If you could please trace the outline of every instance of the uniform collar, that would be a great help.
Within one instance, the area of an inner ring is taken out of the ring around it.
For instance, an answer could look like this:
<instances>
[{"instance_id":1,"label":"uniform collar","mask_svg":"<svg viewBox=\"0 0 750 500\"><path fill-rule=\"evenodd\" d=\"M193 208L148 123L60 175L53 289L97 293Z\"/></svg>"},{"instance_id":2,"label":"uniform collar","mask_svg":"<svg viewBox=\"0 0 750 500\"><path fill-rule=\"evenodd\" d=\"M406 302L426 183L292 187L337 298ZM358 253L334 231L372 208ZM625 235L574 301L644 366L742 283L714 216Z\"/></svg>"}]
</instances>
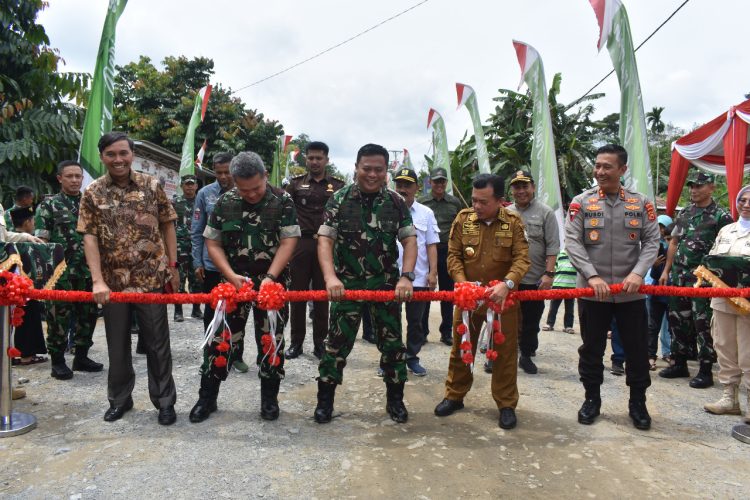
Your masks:
<instances>
[{"instance_id":1,"label":"uniform collar","mask_svg":"<svg viewBox=\"0 0 750 500\"><path fill-rule=\"evenodd\" d=\"M607 193L606 193L600 188L598 188L597 190L600 199L604 199L607 197ZM621 184L619 191L619 195L620 199L624 200L625 198L625 191Z\"/></svg>"},{"instance_id":2,"label":"uniform collar","mask_svg":"<svg viewBox=\"0 0 750 500\"><path fill-rule=\"evenodd\" d=\"M104 175L106 184L109 186L112 185L116 185L113 179L109 173L109 171L107 171ZM131 165L129 173L129 179L131 183L136 183L136 173L132 167Z\"/></svg>"},{"instance_id":3,"label":"uniform collar","mask_svg":"<svg viewBox=\"0 0 750 500\"><path fill-rule=\"evenodd\" d=\"M366 194L373 194L379 196L384 196L387 192L387 187L383 186L380 190L374 193L362 193L357 183L354 182L350 193L352 198L362 198Z\"/></svg>"}]
</instances>

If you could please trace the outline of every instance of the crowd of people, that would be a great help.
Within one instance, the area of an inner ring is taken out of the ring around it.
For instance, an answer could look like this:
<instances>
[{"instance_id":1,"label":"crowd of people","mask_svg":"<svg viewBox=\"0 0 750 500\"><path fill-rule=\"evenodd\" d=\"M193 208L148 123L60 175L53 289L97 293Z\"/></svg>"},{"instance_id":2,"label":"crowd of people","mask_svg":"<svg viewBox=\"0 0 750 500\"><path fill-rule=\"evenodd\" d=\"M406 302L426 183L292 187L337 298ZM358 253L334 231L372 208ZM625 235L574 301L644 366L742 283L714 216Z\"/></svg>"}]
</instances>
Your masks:
<instances>
[{"instance_id":1,"label":"crowd of people","mask_svg":"<svg viewBox=\"0 0 750 500\"><path fill-rule=\"evenodd\" d=\"M380 352L378 371L386 386L386 412L398 424L409 420L403 392L407 375L427 375L418 355L429 334L429 303L412 301L414 291L453 290L455 283L474 282L489 287L484 303L466 316L449 302L440 303L440 341L450 347L444 396L433 412L443 418L461 409L474 375L465 355L464 323L474 356L492 302L499 306L504 341L496 345L497 357L484 363L503 430L517 426L518 368L530 376L539 375L535 357L542 358L539 331L555 332L557 311L564 302L563 333L574 334L574 299L552 300L544 320L544 300L504 304L510 291L592 288L595 295L577 300L581 340L578 369L584 393L577 421L588 426L600 415L605 351L609 339L613 350L611 373L624 376L630 391L628 411L635 428L646 430L652 425L645 398L657 360L659 343L668 366L658 373L661 378L690 377L687 361L698 360L699 371L688 383L693 389L713 386L713 365L718 361L718 378L724 389L720 400L704 405L713 414L740 414L739 386L750 387L750 318L728 300L641 295L642 284L693 286L697 279L693 271L702 264L721 277L727 287L746 287L750 278L750 186L742 188L736 201L738 222L713 200L714 176L699 171L688 179L691 203L674 219L658 213L653 201L621 184L627 168L627 151L614 144L599 148L594 163L595 186L576 196L569 205L562 228L553 210L537 198L532 173L520 169L508 180L486 173L474 177L469 208L447 191L447 171L437 167L429 174L430 192L419 199L420 183L416 171L406 167L393 172L393 189L388 188L389 152L377 144L365 144L357 154L353 182L348 184L327 172L329 148L324 142L310 142L305 149L306 173L290 179L284 189L269 185L264 161L254 152L213 155L215 181L200 188L195 175L181 178L181 193L170 201L156 178L132 169L133 141L123 132L102 135L98 152L107 172L82 191L83 169L76 161L62 161L56 170L61 192L45 197L34 210L34 190L18 187L14 204L0 219L2 242L60 243L67 265L56 286L60 290L92 290L95 303L28 302L23 325L14 332L18 366L50 361L52 378L69 381L76 372L99 372L105 365L88 358L100 305L104 321L108 358L107 396L110 403L103 420L116 421L133 408L134 376L130 330L138 323L140 349L147 357L149 395L163 426L177 419L167 305L110 302L110 292L209 292L223 281L239 289L251 281L255 289L275 281L292 290L326 290L330 302L292 303L273 314L243 302L218 325L212 307L193 305L191 317L202 320L206 335L196 401L188 419L200 423L218 409L218 393L230 370L246 371L244 337L251 311L261 396L260 417L270 421L280 417L278 394L289 361L302 356L310 305L314 355L318 360L316 423L332 421L335 394L360 328ZM342 301L345 290L393 290L396 300L388 302ZM174 307L174 322L185 321L181 304ZM609 285L623 283L623 293L611 294ZM65 352L73 352L72 367L66 365ZM290 335L286 350L284 330L289 321ZM406 336L402 332L402 311L406 320Z\"/></svg>"}]
</instances>

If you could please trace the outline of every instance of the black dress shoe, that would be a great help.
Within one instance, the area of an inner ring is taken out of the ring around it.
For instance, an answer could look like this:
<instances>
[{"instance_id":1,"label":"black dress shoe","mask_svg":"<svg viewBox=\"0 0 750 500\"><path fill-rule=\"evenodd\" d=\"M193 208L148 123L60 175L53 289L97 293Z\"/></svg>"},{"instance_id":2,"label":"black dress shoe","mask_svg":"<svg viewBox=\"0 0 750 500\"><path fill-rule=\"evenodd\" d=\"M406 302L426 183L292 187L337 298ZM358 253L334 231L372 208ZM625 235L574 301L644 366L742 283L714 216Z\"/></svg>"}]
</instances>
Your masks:
<instances>
[{"instance_id":1,"label":"black dress shoe","mask_svg":"<svg viewBox=\"0 0 750 500\"><path fill-rule=\"evenodd\" d=\"M94 361L89 358L85 355L78 353L75 357L72 364L72 368L74 371L99 372L103 370L103 364Z\"/></svg>"},{"instance_id":2,"label":"black dress shoe","mask_svg":"<svg viewBox=\"0 0 750 500\"><path fill-rule=\"evenodd\" d=\"M651 418L646 407L645 401L631 401L629 404L629 415L633 422L634 427L640 430L649 430L651 425Z\"/></svg>"},{"instance_id":3,"label":"black dress shoe","mask_svg":"<svg viewBox=\"0 0 750 500\"><path fill-rule=\"evenodd\" d=\"M448 416L452 414L456 411L465 407L462 401L458 401L450 400L446 398L441 401L435 408L434 412L436 416Z\"/></svg>"},{"instance_id":4,"label":"black dress shoe","mask_svg":"<svg viewBox=\"0 0 750 500\"><path fill-rule=\"evenodd\" d=\"M296 345L291 345L286 351L284 354L286 359L294 359L298 357L303 353L302 346Z\"/></svg>"},{"instance_id":5,"label":"black dress shoe","mask_svg":"<svg viewBox=\"0 0 750 500\"><path fill-rule=\"evenodd\" d=\"M517 423L517 419L513 408L508 407L500 409L499 426L503 429L512 429L516 427Z\"/></svg>"},{"instance_id":6,"label":"black dress shoe","mask_svg":"<svg viewBox=\"0 0 750 500\"><path fill-rule=\"evenodd\" d=\"M158 423L161 425L172 425L176 420L176 413L173 406L170 406L159 409L158 418Z\"/></svg>"},{"instance_id":7,"label":"black dress shoe","mask_svg":"<svg viewBox=\"0 0 750 500\"><path fill-rule=\"evenodd\" d=\"M600 415L601 399L596 399L590 398L585 400L583 404L578 413L578 422L585 425L590 425L594 423L596 417Z\"/></svg>"},{"instance_id":8,"label":"black dress shoe","mask_svg":"<svg viewBox=\"0 0 750 500\"><path fill-rule=\"evenodd\" d=\"M452 336L442 336L440 340L442 343L448 346L452 346L453 344Z\"/></svg>"},{"instance_id":9,"label":"black dress shoe","mask_svg":"<svg viewBox=\"0 0 750 500\"><path fill-rule=\"evenodd\" d=\"M104 417L105 422L113 422L122 418L125 413L133 408L133 402L131 398L123 405L118 407L112 406L105 412Z\"/></svg>"},{"instance_id":10,"label":"black dress shoe","mask_svg":"<svg viewBox=\"0 0 750 500\"><path fill-rule=\"evenodd\" d=\"M523 355L519 357L519 367L521 367L525 373L530 374L537 374L538 370L537 367L531 359L530 357L524 356Z\"/></svg>"},{"instance_id":11,"label":"black dress shoe","mask_svg":"<svg viewBox=\"0 0 750 500\"><path fill-rule=\"evenodd\" d=\"M199 399L192 409L189 415L189 419L191 423L199 423L209 418L210 414L217 410L217 404L216 399L207 399L199 398Z\"/></svg>"},{"instance_id":12,"label":"black dress shoe","mask_svg":"<svg viewBox=\"0 0 750 500\"><path fill-rule=\"evenodd\" d=\"M325 347L323 346L315 346L313 351L313 355L319 360L322 359L322 358L325 353Z\"/></svg>"},{"instance_id":13,"label":"black dress shoe","mask_svg":"<svg viewBox=\"0 0 750 500\"><path fill-rule=\"evenodd\" d=\"M51 376L59 380L67 380L71 379L74 375L73 371L67 366L64 360L57 363L53 362L51 365Z\"/></svg>"},{"instance_id":14,"label":"black dress shoe","mask_svg":"<svg viewBox=\"0 0 750 500\"><path fill-rule=\"evenodd\" d=\"M676 364L663 369L657 374L663 378L686 378L690 376L687 365L685 364Z\"/></svg>"}]
</instances>

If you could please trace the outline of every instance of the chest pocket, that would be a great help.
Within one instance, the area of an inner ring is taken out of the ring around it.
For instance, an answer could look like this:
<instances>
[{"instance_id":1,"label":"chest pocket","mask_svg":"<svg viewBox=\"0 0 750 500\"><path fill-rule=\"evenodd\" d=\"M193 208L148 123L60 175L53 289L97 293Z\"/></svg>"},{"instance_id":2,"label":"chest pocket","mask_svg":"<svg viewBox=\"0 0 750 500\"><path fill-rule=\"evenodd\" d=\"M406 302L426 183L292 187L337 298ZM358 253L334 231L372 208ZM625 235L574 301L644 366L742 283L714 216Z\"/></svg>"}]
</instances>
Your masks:
<instances>
[{"instance_id":1,"label":"chest pocket","mask_svg":"<svg viewBox=\"0 0 750 500\"><path fill-rule=\"evenodd\" d=\"M389 233L395 233L398 229L400 214L398 210L389 203L381 206L377 214L378 227L384 232Z\"/></svg>"},{"instance_id":2,"label":"chest pocket","mask_svg":"<svg viewBox=\"0 0 750 500\"><path fill-rule=\"evenodd\" d=\"M468 262L472 262L479 259L480 255L480 235L464 235L463 240L463 255L464 261Z\"/></svg>"},{"instance_id":3,"label":"chest pocket","mask_svg":"<svg viewBox=\"0 0 750 500\"><path fill-rule=\"evenodd\" d=\"M346 199L339 208L339 228L341 232L349 234L362 232L362 208L360 203L350 199Z\"/></svg>"},{"instance_id":4,"label":"chest pocket","mask_svg":"<svg viewBox=\"0 0 750 500\"><path fill-rule=\"evenodd\" d=\"M277 200L272 200L263 208L261 215L261 228L265 231L275 235L277 234L280 226L281 211L281 203Z\"/></svg>"},{"instance_id":5,"label":"chest pocket","mask_svg":"<svg viewBox=\"0 0 750 500\"><path fill-rule=\"evenodd\" d=\"M639 244L640 242L641 233L643 222L642 212L636 212L634 213L626 213L624 220L625 232L626 238L624 239L625 244L632 245Z\"/></svg>"},{"instance_id":6,"label":"chest pocket","mask_svg":"<svg viewBox=\"0 0 750 500\"><path fill-rule=\"evenodd\" d=\"M529 222L526 226L527 239L531 240L540 241L543 239L544 233L544 228L542 224L537 222Z\"/></svg>"},{"instance_id":7,"label":"chest pocket","mask_svg":"<svg viewBox=\"0 0 750 500\"><path fill-rule=\"evenodd\" d=\"M56 226L70 225L74 222L74 217L70 210L63 209L61 210L56 210L53 214L53 219Z\"/></svg>"},{"instance_id":8,"label":"chest pocket","mask_svg":"<svg viewBox=\"0 0 750 500\"><path fill-rule=\"evenodd\" d=\"M223 244L228 248L239 248L242 244L243 233L240 219L231 219L222 223L221 227Z\"/></svg>"},{"instance_id":9,"label":"chest pocket","mask_svg":"<svg viewBox=\"0 0 750 500\"><path fill-rule=\"evenodd\" d=\"M501 231L494 234L494 238L492 254L493 260L498 261L510 261L512 258L512 231Z\"/></svg>"}]
</instances>

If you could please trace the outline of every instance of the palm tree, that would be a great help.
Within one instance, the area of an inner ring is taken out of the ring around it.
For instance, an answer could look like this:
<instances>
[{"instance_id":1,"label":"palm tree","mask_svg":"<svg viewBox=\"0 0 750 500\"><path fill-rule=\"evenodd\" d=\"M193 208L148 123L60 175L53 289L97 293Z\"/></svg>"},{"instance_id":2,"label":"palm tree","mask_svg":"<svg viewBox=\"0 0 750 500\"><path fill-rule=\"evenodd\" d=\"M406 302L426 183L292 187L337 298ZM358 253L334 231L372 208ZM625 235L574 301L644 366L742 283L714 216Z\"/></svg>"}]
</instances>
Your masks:
<instances>
[{"instance_id":1,"label":"palm tree","mask_svg":"<svg viewBox=\"0 0 750 500\"><path fill-rule=\"evenodd\" d=\"M664 107L658 107L654 106L650 112L646 113L646 121L650 128L652 136L658 142L661 138L665 130L665 125L661 118ZM656 168L656 175L654 184L656 191L657 196L658 194L658 185L660 165L660 156L659 154L660 148L657 147Z\"/></svg>"}]
</instances>

